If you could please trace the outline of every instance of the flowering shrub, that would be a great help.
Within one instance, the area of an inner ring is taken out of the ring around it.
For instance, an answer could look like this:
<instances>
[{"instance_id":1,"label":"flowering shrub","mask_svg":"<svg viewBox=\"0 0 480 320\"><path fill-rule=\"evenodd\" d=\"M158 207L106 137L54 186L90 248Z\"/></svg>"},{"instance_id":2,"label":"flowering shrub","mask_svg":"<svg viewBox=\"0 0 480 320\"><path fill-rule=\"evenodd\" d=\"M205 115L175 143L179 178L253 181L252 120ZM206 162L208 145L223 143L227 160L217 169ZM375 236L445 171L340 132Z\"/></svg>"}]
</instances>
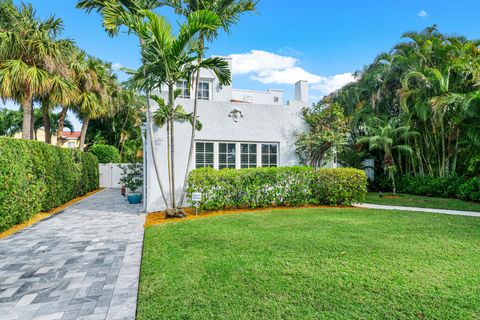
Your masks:
<instances>
[{"instance_id":1,"label":"flowering shrub","mask_svg":"<svg viewBox=\"0 0 480 320\"><path fill-rule=\"evenodd\" d=\"M361 170L345 168L333 169L323 169L315 170L309 167L277 167L273 168L231 169L216 170L209 168L196 169L190 173L187 192L190 200L192 192L202 192L202 200L199 205L201 210L214 210L234 208L247 208L283 206L295 206L313 204L326 204L330 205L341 204L349 205L355 202L363 201L367 191L367 179L365 173Z\"/></svg>"},{"instance_id":2,"label":"flowering shrub","mask_svg":"<svg viewBox=\"0 0 480 320\"><path fill-rule=\"evenodd\" d=\"M8 138L0 138L0 232L16 224L24 222L40 211L47 211L64 203L76 197L98 188L99 183L98 176L98 161L94 155L76 150L61 148L40 142Z\"/></svg>"}]
</instances>

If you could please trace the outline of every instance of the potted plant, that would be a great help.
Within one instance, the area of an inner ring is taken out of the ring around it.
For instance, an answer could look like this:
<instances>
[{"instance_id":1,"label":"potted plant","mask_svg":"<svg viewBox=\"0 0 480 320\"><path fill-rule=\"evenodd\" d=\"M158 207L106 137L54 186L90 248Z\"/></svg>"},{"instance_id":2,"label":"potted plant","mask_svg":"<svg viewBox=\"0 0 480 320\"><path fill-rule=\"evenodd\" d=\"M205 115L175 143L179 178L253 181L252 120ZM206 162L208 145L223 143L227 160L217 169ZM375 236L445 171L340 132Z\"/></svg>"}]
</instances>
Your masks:
<instances>
[{"instance_id":1,"label":"potted plant","mask_svg":"<svg viewBox=\"0 0 480 320\"><path fill-rule=\"evenodd\" d=\"M127 195L127 199L130 204L137 204L141 202L142 198L143 174L143 168L141 164L137 163L131 163L122 167L122 176L120 181L125 188Z\"/></svg>"}]
</instances>

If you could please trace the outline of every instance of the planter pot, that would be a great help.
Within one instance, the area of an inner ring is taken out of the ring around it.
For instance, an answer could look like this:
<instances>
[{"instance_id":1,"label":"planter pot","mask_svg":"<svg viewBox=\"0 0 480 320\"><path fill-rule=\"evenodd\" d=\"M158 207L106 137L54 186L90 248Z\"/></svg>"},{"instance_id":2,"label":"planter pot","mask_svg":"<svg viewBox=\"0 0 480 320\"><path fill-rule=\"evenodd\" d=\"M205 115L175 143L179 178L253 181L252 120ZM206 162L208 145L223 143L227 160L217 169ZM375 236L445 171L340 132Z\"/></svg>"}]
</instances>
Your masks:
<instances>
[{"instance_id":1,"label":"planter pot","mask_svg":"<svg viewBox=\"0 0 480 320\"><path fill-rule=\"evenodd\" d=\"M142 198L142 194L140 193L130 193L127 195L127 199L130 204L137 204L141 203Z\"/></svg>"}]
</instances>

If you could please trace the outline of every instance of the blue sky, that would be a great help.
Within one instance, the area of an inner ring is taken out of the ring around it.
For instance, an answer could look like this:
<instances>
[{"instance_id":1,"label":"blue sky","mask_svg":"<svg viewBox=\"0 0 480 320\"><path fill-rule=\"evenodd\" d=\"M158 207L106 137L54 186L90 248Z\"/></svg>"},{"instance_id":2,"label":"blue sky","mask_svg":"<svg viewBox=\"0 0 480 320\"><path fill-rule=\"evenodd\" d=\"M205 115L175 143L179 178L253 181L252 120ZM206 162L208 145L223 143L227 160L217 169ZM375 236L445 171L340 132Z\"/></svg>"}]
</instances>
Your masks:
<instances>
[{"instance_id":1,"label":"blue sky","mask_svg":"<svg viewBox=\"0 0 480 320\"><path fill-rule=\"evenodd\" d=\"M293 83L300 78L310 80L312 101L351 80L350 74L372 61L376 55L391 48L405 31L419 30L436 23L443 32L460 34L473 38L480 38L480 25L478 21L480 1L468 0L367 0L363 1L353 0L326 1L322 0L259 0L258 13L244 16L237 26L233 27L229 35L223 34L209 47L210 55L234 55L234 86L238 88L261 90L272 88L284 89L286 100L293 96ZM136 39L132 36L122 35L116 38L109 38L102 29L100 17L96 14L88 14L75 8L76 0L31 0L40 18L53 14L63 19L65 26L64 36L74 39L79 46L91 54L115 64L133 68L139 65L139 51ZM176 18L169 10L160 10L160 14L165 14L173 23Z\"/></svg>"}]
</instances>

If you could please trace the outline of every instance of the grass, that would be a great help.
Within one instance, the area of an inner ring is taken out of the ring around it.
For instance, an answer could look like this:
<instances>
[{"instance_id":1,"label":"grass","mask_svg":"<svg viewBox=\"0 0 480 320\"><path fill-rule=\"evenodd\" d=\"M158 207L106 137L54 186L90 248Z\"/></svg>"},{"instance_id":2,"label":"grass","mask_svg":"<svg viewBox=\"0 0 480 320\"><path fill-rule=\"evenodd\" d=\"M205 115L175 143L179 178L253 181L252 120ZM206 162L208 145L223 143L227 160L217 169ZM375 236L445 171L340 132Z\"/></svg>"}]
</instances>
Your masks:
<instances>
[{"instance_id":1,"label":"grass","mask_svg":"<svg viewBox=\"0 0 480 320\"><path fill-rule=\"evenodd\" d=\"M396 195L399 197L390 197L390 194L384 194L384 197L380 198L377 192L367 194L366 203L383 205L408 206L425 208L446 209L453 210L476 211L480 212L480 203L464 201L458 199L442 198L421 196L402 194Z\"/></svg>"},{"instance_id":2,"label":"grass","mask_svg":"<svg viewBox=\"0 0 480 320\"><path fill-rule=\"evenodd\" d=\"M344 208L279 210L214 217L200 220L174 223L146 228L137 315L138 320L156 319L479 319L480 312L480 218L423 213Z\"/></svg>"}]
</instances>

